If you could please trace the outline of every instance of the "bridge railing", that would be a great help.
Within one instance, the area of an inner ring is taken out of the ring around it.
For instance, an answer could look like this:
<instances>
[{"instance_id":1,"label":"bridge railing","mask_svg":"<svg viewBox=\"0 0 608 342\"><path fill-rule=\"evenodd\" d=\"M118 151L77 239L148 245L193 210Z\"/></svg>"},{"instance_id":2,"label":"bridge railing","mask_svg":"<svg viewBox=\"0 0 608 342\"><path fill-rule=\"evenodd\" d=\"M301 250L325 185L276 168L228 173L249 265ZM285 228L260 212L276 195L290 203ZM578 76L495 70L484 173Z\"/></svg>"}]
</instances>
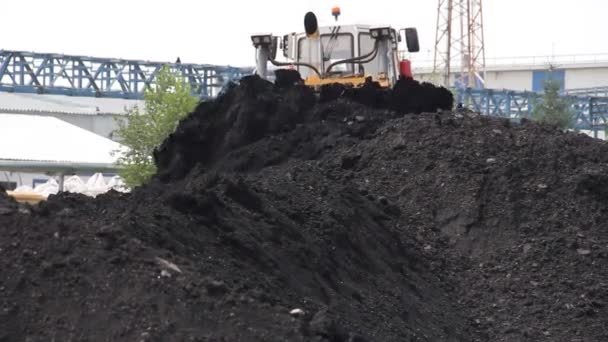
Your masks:
<instances>
[{"instance_id":1,"label":"bridge railing","mask_svg":"<svg viewBox=\"0 0 608 342\"><path fill-rule=\"evenodd\" d=\"M580 88L566 89L566 90L562 92L562 94L567 95L583 96L598 97L608 97L608 86L604 86L606 87L600 87Z\"/></svg>"},{"instance_id":2,"label":"bridge railing","mask_svg":"<svg viewBox=\"0 0 608 342\"><path fill-rule=\"evenodd\" d=\"M523 68L546 69L550 66L554 66L558 68L565 66L579 66L604 64L608 64L608 53L597 53L593 54L559 55L514 56L510 57L486 57L485 62L487 69L516 68ZM411 54L405 51L399 51L400 58L408 58L412 60L414 71L420 73L429 73L433 71L434 62L432 54L424 56L415 54ZM451 64L452 73L460 72L461 68L460 60L454 59Z\"/></svg>"},{"instance_id":3,"label":"bridge railing","mask_svg":"<svg viewBox=\"0 0 608 342\"><path fill-rule=\"evenodd\" d=\"M193 94L203 98L215 97L228 82L251 72L252 69L201 64L179 63L169 63L134 60L115 59L15 51L0 50L0 91L81 96L110 97L115 98L142 99L144 90L153 84L158 73L164 65L168 65L172 71L179 73L191 87Z\"/></svg>"},{"instance_id":4,"label":"bridge railing","mask_svg":"<svg viewBox=\"0 0 608 342\"><path fill-rule=\"evenodd\" d=\"M604 63L608 63L608 53L597 53L595 54L584 54L562 55L527 56L505 57L494 57L486 58L486 66L542 66L553 65L558 67L562 65L599 64Z\"/></svg>"}]
</instances>

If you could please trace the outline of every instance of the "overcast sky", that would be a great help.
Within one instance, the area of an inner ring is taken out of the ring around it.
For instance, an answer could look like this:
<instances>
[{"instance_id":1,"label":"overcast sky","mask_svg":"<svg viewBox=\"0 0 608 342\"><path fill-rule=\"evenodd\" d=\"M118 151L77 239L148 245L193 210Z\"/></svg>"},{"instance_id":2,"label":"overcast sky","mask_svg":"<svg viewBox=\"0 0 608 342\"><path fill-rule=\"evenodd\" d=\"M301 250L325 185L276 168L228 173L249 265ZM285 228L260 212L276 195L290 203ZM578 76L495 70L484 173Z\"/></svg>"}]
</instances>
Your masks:
<instances>
[{"instance_id":1,"label":"overcast sky","mask_svg":"<svg viewBox=\"0 0 608 342\"><path fill-rule=\"evenodd\" d=\"M3 33L0 37L0 49L20 50L161 61L174 61L178 55L183 62L240 65L254 65L253 47L250 42L250 34L270 31L276 35L303 30L303 16L309 9L316 13L321 24L332 23L331 8L338 4L342 10L341 23L390 24L397 28L414 26L418 28L421 47L418 59L431 59L434 46L437 0L332 0L241 0L237 1L223 0L105 0L101 1L81 0L28 0L14 1L4 0L1 5L0 20ZM486 53L487 57L499 57L568 54L608 53L605 18L608 13L608 0L484 0L484 14Z\"/></svg>"}]
</instances>

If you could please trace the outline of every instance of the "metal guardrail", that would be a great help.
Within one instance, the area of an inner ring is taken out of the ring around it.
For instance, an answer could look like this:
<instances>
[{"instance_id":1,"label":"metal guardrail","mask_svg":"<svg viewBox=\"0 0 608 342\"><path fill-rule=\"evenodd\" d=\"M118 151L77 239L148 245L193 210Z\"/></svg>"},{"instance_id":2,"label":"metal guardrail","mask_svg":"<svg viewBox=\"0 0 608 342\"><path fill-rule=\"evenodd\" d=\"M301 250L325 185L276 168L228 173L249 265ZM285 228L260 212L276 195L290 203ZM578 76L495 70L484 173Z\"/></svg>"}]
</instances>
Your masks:
<instances>
[{"instance_id":1,"label":"metal guardrail","mask_svg":"<svg viewBox=\"0 0 608 342\"><path fill-rule=\"evenodd\" d=\"M578 88L570 89L566 89L566 90L562 92L562 94L567 95L581 96L598 97L607 97L608 99L608 85L603 87Z\"/></svg>"},{"instance_id":2,"label":"metal guardrail","mask_svg":"<svg viewBox=\"0 0 608 342\"><path fill-rule=\"evenodd\" d=\"M202 64L178 63L172 63L79 56L18 51L0 50L0 91L12 92L117 98L138 99L143 98L144 90L152 85L158 73L164 65L168 65L172 71L179 73L190 86L194 95L204 98L215 97L228 82L251 72L252 68L242 68Z\"/></svg>"},{"instance_id":3,"label":"metal guardrail","mask_svg":"<svg viewBox=\"0 0 608 342\"><path fill-rule=\"evenodd\" d=\"M524 56L502 57L486 57L485 63L487 68L516 67L537 67L545 69L551 65L558 67L565 65L583 65L608 64L608 53L599 53L595 54L559 55ZM434 61L427 56L423 57L414 54L410 54L401 50L399 54L401 58L411 58L413 63L413 67L420 70L433 69ZM460 70L460 61L455 58L451 66L453 70Z\"/></svg>"},{"instance_id":4,"label":"metal guardrail","mask_svg":"<svg viewBox=\"0 0 608 342\"><path fill-rule=\"evenodd\" d=\"M497 66L508 66L531 65L536 66L557 65L555 66L563 65L594 64L608 63L608 53L600 53L596 54L587 54L565 55L526 56L508 57L502 57L486 58L486 65Z\"/></svg>"}]
</instances>

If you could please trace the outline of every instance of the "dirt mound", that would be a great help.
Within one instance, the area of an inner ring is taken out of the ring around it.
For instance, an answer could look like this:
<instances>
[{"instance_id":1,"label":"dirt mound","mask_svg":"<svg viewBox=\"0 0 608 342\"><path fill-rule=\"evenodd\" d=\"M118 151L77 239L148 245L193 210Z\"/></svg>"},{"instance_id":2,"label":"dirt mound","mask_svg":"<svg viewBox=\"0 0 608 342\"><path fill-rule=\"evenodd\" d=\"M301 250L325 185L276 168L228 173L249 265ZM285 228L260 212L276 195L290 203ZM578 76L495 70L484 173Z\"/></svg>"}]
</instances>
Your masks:
<instances>
[{"instance_id":1,"label":"dirt mound","mask_svg":"<svg viewBox=\"0 0 608 342\"><path fill-rule=\"evenodd\" d=\"M288 69L278 69L274 71L275 75L275 80L274 84L280 88L288 88L298 84L303 84L304 80L301 78L301 74L296 70Z\"/></svg>"},{"instance_id":2,"label":"dirt mound","mask_svg":"<svg viewBox=\"0 0 608 342\"><path fill-rule=\"evenodd\" d=\"M74 195L55 196L28 215L3 222L2 258L0 264L6 275L0 284L3 290L0 304L5 309L0 315L0 338L9 341L77 338L99 340L187 341L191 340L356 341L409 339L414 340L447 340L464 334L465 322L454 314L455 309L429 272L428 261L421 259L420 247L406 236L395 220L395 209L371 198L346 185L331 183L312 168L299 183L289 179L282 171L267 170L263 178L225 175L211 176L190 175L184 182L168 187L157 184L129 195L108 194L93 200Z\"/></svg>"},{"instance_id":3,"label":"dirt mound","mask_svg":"<svg viewBox=\"0 0 608 342\"><path fill-rule=\"evenodd\" d=\"M331 84L325 85L321 88L320 97L320 102L332 101L342 97L348 98L350 100L377 109L390 109L402 113L412 113L419 114L424 112L428 113L432 113L438 110L452 110L454 101L453 96L449 90L426 82L421 83L413 79L401 77L392 89L387 89L381 88L380 84L369 79L360 87L352 87L347 85L337 84Z\"/></svg>"},{"instance_id":4,"label":"dirt mound","mask_svg":"<svg viewBox=\"0 0 608 342\"><path fill-rule=\"evenodd\" d=\"M0 341L44 340L185 341L602 341L607 339L608 234L604 226L607 221L608 147L604 142L526 122L515 125L505 120L441 112L451 97L438 95L430 111L423 106L432 92L403 79L393 91L383 91L371 83L357 90L334 85L323 88L319 97L295 82L278 86L251 76L232 86L217 100L200 104L155 154L159 172L153 182L126 195L113 192L94 199L64 193L26 212L0 217L0 308ZM429 113L418 115L395 110L405 105Z\"/></svg>"},{"instance_id":5,"label":"dirt mound","mask_svg":"<svg viewBox=\"0 0 608 342\"><path fill-rule=\"evenodd\" d=\"M0 184L0 215L5 215L11 213L13 213L17 207L17 203L14 200L14 199L7 195L6 191Z\"/></svg>"},{"instance_id":6,"label":"dirt mound","mask_svg":"<svg viewBox=\"0 0 608 342\"><path fill-rule=\"evenodd\" d=\"M164 181L180 179L197 163L208 165L221 158L228 152L269 136L290 131L305 123L317 123L322 120L335 121L343 120L354 112L355 107L347 105L338 109L318 110L317 103L332 101L341 98L367 106L358 110L363 113L370 107L381 109L391 109L399 113L435 112L439 109L447 110L452 108L453 102L452 94L446 89L408 79L400 79L394 89L381 89L378 83L369 81L362 87L354 88L336 84L323 87L318 99L310 88L296 82L299 78L297 71L285 70L278 75L280 87L255 76L243 77L238 86L233 84L228 91L215 101L202 103L196 109L159 148L154 155L159 171L159 177ZM372 112L362 116L373 117L383 121L392 115L385 112Z\"/></svg>"},{"instance_id":7,"label":"dirt mound","mask_svg":"<svg viewBox=\"0 0 608 342\"><path fill-rule=\"evenodd\" d=\"M164 180L173 180L181 178L197 163L208 164L224 157L227 152L245 145L269 135L291 130L298 124L313 119L313 113L309 111L315 104L313 91L303 86L290 87L286 90L277 90L274 85L255 76L243 78L238 86L234 85L229 91L215 101L201 103L193 114L185 119L174 134L170 136L154 154L160 178Z\"/></svg>"}]
</instances>

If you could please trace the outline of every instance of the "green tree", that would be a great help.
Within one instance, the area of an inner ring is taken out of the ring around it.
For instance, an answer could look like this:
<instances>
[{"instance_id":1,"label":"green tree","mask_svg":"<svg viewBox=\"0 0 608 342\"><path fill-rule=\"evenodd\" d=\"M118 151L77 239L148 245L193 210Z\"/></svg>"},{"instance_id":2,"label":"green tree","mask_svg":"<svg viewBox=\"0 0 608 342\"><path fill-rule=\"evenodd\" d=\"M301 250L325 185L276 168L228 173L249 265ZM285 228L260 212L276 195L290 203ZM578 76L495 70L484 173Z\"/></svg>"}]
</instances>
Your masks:
<instances>
[{"instance_id":1,"label":"green tree","mask_svg":"<svg viewBox=\"0 0 608 342\"><path fill-rule=\"evenodd\" d=\"M120 175L128 187L135 187L146 183L156 172L156 166L153 159L153 152L176 128L179 121L193 111L198 103L198 98L191 95L191 90L189 86L179 75L172 73L170 67L166 66L159 71L154 84L144 92L144 104L143 109L138 106L126 110L125 117L117 120L118 128L115 133L118 139L127 149L115 152L118 154L117 163L121 168Z\"/></svg>"},{"instance_id":2,"label":"green tree","mask_svg":"<svg viewBox=\"0 0 608 342\"><path fill-rule=\"evenodd\" d=\"M575 116L570 106L571 105L569 101L559 95L560 83L556 80L547 80L544 84L544 95L540 101L535 101L535 105L532 114L532 119L538 122L556 126L562 129L566 129L574 127L575 120Z\"/></svg>"}]
</instances>

